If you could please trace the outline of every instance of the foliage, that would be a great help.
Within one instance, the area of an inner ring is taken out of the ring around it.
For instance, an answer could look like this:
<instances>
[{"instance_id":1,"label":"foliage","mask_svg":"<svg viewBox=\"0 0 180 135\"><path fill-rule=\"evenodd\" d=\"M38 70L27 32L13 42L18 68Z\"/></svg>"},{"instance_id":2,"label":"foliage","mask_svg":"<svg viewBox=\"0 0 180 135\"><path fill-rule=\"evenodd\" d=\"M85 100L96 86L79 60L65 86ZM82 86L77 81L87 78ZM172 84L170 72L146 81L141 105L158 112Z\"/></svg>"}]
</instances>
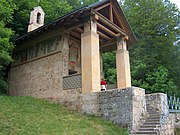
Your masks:
<instances>
[{"instance_id":1,"label":"foliage","mask_svg":"<svg viewBox=\"0 0 180 135\"><path fill-rule=\"evenodd\" d=\"M175 135L180 135L180 128L175 128Z\"/></svg>"},{"instance_id":2,"label":"foliage","mask_svg":"<svg viewBox=\"0 0 180 135\"><path fill-rule=\"evenodd\" d=\"M103 57L103 67L104 77L105 77L108 84L115 84L117 79L116 70L116 59L115 52L107 52L105 53L104 53L102 57Z\"/></svg>"},{"instance_id":3,"label":"foliage","mask_svg":"<svg viewBox=\"0 0 180 135\"><path fill-rule=\"evenodd\" d=\"M180 79L180 52L178 39L180 30L178 25L179 23L180 11L176 8L174 4L170 3L169 0L125 0L120 2L124 4L122 6L126 15L127 19L130 23L138 40L138 44L134 46L130 46L131 69L132 71L133 85L142 87L152 92L156 92L158 91L165 92L174 93L178 94L178 90L180 87L179 81ZM176 89L175 84L177 87L176 91L171 91ZM176 45L173 44L176 43Z\"/></svg>"},{"instance_id":4,"label":"foliage","mask_svg":"<svg viewBox=\"0 0 180 135\"><path fill-rule=\"evenodd\" d=\"M174 83L171 79L168 78L168 71L165 67L161 66L160 66L156 69L155 69L151 72L147 73L144 75L142 76L145 76L143 80L143 78L141 79L132 79L132 83L136 86L142 87L146 89L148 93L149 92L164 92L162 93L170 92L167 94L171 94L171 96L176 88L175 84ZM138 71L134 74L141 72L140 71L142 71L142 73L142 74L146 73L144 72L143 71L146 71L146 67L145 65L141 65L136 69L139 70L141 70L139 71ZM135 75L134 75L135 77L134 78L137 76Z\"/></svg>"},{"instance_id":5,"label":"foliage","mask_svg":"<svg viewBox=\"0 0 180 135\"><path fill-rule=\"evenodd\" d=\"M76 9L83 6L91 4L98 1L99 0L67 0L68 4L69 4L74 8L72 9Z\"/></svg>"},{"instance_id":6,"label":"foliage","mask_svg":"<svg viewBox=\"0 0 180 135\"><path fill-rule=\"evenodd\" d=\"M127 129L118 126L113 124L112 122L103 120L94 116L83 115L70 110L58 104L50 103L46 101L33 98L29 97L16 97L0 96L0 102L1 100L0 109L1 118L0 121L0 134L6 135L10 134L17 135L32 135L39 134L62 135L116 135L128 135Z\"/></svg>"},{"instance_id":7,"label":"foliage","mask_svg":"<svg viewBox=\"0 0 180 135\"><path fill-rule=\"evenodd\" d=\"M168 92L169 94L173 94L180 95L179 88L180 90L180 82L179 84L180 76L180 61L179 30L179 10L172 4L167 0L166 1L162 0L124 0L120 1L121 4L127 19L130 23L136 36L138 41L137 45L131 46L129 47L130 53L131 71L132 81L132 85L137 86L144 88L149 92ZM115 61L116 61L114 52L112 53L105 53L103 56L104 67L105 77L108 83L115 83L116 81Z\"/></svg>"},{"instance_id":8,"label":"foliage","mask_svg":"<svg viewBox=\"0 0 180 135\"><path fill-rule=\"evenodd\" d=\"M33 7L38 6L38 4L37 0L30 1L24 0L13 0L13 1L17 8L15 10L13 16L13 22L9 24L9 28L10 27L16 32L17 36L22 35L25 33L27 33L27 27L29 23L30 11L32 11ZM48 1L50 0L42 0L40 4L42 6L45 13L45 23L48 23L57 18L64 15L72 10L72 8L66 1L54 0Z\"/></svg>"},{"instance_id":9,"label":"foliage","mask_svg":"<svg viewBox=\"0 0 180 135\"><path fill-rule=\"evenodd\" d=\"M12 15L14 8L15 10L15 5L13 4L11 0L1 0L0 7L1 11L0 12L0 94L6 92L7 88L7 84L5 80L4 79L5 73L4 73L6 68L5 68L12 60L11 56L11 52L13 48L12 43L10 41L11 36L13 35L13 31L9 28L6 27L6 24L12 21Z\"/></svg>"}]
</instances>

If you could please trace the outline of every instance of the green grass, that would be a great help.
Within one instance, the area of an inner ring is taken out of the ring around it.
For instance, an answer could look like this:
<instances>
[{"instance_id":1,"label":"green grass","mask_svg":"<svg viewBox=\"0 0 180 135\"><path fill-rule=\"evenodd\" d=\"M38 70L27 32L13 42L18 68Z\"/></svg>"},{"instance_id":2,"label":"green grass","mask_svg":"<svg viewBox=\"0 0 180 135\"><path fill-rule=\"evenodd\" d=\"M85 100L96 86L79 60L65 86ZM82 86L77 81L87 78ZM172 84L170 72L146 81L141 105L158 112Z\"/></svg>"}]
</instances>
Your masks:
<instances>
[{"instance_id":1,"label":"green grass","mask_svg":"<svg viewBox=\"0 0 180 135\"><path fill-rule=\"evenodd\" d=\"M178 128L176 128L175 131L175 135L180 135L180 129Z\"/></svg>"},{"instance_id":2,"label":"green grass","mask_svg":"<svg viewBox=\"0 0 180 135\"><path fill-rule=\"evenodd\" d=\"M37 99L30 97L18 97L0 96L0 135L128 135L128 132L126 128L121 128L118 126L111 123L111 122L100 119L93 116L89 116L81 114L54 103L50 103L46 101Z\"/></svg>"}]
</instances>

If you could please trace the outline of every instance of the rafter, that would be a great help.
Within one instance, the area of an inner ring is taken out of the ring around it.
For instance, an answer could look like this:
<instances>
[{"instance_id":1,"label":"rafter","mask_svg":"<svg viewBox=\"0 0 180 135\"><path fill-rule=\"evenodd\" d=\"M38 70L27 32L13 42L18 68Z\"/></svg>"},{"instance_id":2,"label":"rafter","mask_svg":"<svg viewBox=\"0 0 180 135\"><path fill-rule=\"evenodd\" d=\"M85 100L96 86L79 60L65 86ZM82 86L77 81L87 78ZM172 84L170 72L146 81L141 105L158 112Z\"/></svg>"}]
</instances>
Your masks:
<instances>
[{"instance_id":1,"label":"rafter","mask_svg":"<svg viewBox=\"0 0 180 135\"><path fill-rule=\"evenodd\" d=\"M126 36L127 34L123 31L125 30L123 30L117 26L117 25L113 23L105 17L96 11L94 10L92 10L93 13L98 15L99 16L99 20L104 24L108 26L114 30L115 31L119 33L121 33L117 35L117 36L121 34Z\"/></svg>"},{"instance_id":2,"label":"rafter","mask_svg":"<svg viewBox=\"0 0 180 135\"><path fill-rule=\"evenodd\" d=\"M116 36L116 33L113 32L104 26L99 23L97 23L97 26L104 31L113 36Z\"/></svg>"},{"instance_id":3,"label":"rafter","mask_svg":"<svg viewBox=\"0 0 180 135\"><path fill-rule=\"evenodd\" d=\"M79 40L81 38L80 34L77 33L73 31L70 31L70 34L73 35L73 36L78 38Z\"/></svg>"},{"instance_id":4,"label":"rafter","mask_svg":"<svg viewBox=\"0 0 180 135\"><path fill-rule=\"evenodd\" d=\"M81 33L85 32L84 31L84 30L78 27L77 29L76 27L76 31L80 32Z\"/></svg>"},{"instance_id":5,"label":"rafter","mask_svg":"<svg viewBox=\"0 0 180 135\"><path fill-rule=\"evenodd\" d=\"M113 22L113 13L112 4L110 4L109 11L109 13L110 21Z\"/></svg>"},{"instance_id":6,"label":"rafter","mask_svg":"<svg viewBox=\"0 0 180 135\"><path fill-rule=\"evenodd\" d=\"M71 36L69 38L79 43L82 42L80 40Z\"/></svg>"},{"instance_id":7,"label":"rafter","mask_svg":"<svg viewBox=\"0 0 180 135\"><path fill-rule=\"evenodd\" d=\"M79 24L79 22L77 23L73 26L67 29L66 30L66 31L70 31L74 29L79 28L81 26L83 26L83 23ZM78 24L78 25L77 26L77 24Z\"/></svg>"},{"instance_id":8,"label":"rafter","mask_svg":"<svg viewBox=\"0 0 180 135\"><path fill-rule=\"evenodd\" d=\"M96 32L101 36L101 37L105 39L109 40L112 39L103 33L99 31Z\"/></svg>"},{"instance_id":9,"label":"rafter","mask_svg":"<svg viewBox=\"0 0 180 135\"><path fill-rule=\"evenodd\" d=\"M121 18L118 14L116 10L115 10L113 6L112 7L112 8L114 12L117 17L119 16L119 18ZM122 28L124 28L120 20L118 18L117 20L120 26L122 26Z\"/></svg>"},{"instance_id":10,"label":"rafter","mask_svg":"<svg viewBox=\"0 0 180 135\"><path fill-rule=\"evenodd\" d=\"M97 11L100 10L110 5L110 3L106 3L108 4L104 4L104 5L94 9Z\"/></svg>"}]
</instances>

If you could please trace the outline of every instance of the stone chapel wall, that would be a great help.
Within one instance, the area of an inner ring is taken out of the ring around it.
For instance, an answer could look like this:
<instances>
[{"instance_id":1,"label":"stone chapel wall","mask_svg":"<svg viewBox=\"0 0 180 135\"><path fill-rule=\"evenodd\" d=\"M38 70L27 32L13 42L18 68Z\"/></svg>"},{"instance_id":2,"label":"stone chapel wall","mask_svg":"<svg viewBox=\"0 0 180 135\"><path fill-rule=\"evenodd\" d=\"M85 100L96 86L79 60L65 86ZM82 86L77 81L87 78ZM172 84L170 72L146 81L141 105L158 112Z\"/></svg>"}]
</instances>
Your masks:
<instances>
[{"instance_id":1,"label":"stone chapel wall","mask_svg":"<svg viewBox=\"0 0 180 135\"><path fill-rule=\"evenodd\" d=\"M9 94L12 95L19 95L32 96L41 98L52 97L59 97L63 96L62 93L62 76L68 75L68 47L65 47L69 44L64 44L64 38L62 32L62 30L57 30L57 31L47 34L46 32L46 36L40 36L40 37L36 39L21 45L21 47L17 47L17 51L24 53L24 52L29 50L29 48L35 47L32 49L35 49L33 55L32 53L32 58L28 59L29 55L29 53L25 59L25 61L21 61L25 58L19 58L21 62L22 63L18 63L18 60L15 60L12 64L12 66L9 73ZM37 47L39 50L36 49ZM26 49L21 49L24 48Z\"/></svg>"}]
</instances>

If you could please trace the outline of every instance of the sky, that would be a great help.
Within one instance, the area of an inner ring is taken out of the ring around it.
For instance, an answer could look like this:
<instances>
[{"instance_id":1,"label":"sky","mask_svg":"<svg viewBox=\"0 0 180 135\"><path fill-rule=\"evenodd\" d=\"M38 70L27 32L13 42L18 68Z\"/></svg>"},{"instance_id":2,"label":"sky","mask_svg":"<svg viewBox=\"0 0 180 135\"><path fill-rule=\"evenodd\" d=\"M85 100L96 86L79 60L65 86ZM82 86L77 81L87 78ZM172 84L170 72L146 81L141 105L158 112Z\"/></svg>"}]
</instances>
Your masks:
<instances>
[{"instance_id":1,"label":"sky","mask_svg":"<svg viewBox=\"0 0 180 135\"><path fill-rule=\"evenodd\" d=\"M175 3L178 7L180 10L180 0L169 0L172 2L170 3ZM179 2L178 3L178 1L179 1Z\"/></svg>"}]
</instances>

